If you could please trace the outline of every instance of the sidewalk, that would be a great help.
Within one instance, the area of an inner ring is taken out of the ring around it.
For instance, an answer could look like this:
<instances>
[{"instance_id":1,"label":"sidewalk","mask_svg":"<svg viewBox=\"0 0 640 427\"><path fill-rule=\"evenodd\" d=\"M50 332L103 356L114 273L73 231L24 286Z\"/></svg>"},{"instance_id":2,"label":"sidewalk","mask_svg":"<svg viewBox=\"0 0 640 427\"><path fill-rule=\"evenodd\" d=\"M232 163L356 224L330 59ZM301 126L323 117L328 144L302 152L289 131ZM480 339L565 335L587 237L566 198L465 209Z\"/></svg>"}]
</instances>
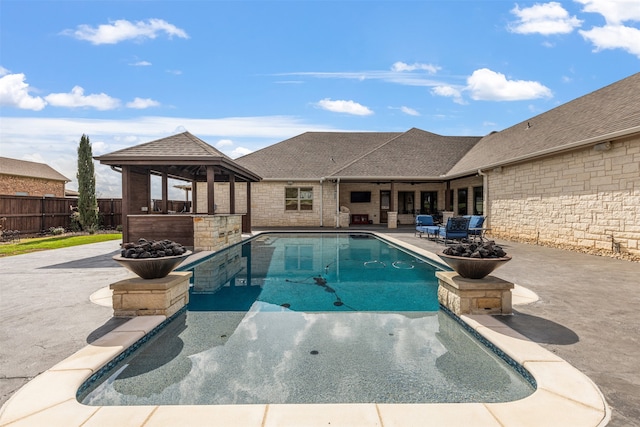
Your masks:
<instances>
[{"instance_id":1,"label":"sidewalk","mask_svg":"<svg viewBox=\"0 0 640 427\"><path fill-rule=\"evenodd\" d=\"M609 426L640 426L640 338L640 315L636 308L640 306L640 263L631 262L512 242L501 242L513 260L496 271L495 275L536 292L541 300L529 305L515 307L515 315L501 317L505 323L560 356L588 376L599 386L614 411ZM118 252L119 241L112 241L57 250L0 258L1 277L0 290L0 406L15 391L34 377L121 323L111 317L111 308L91 303L89 298L95 292L129 275L127 270L117 265L110 257ZM441 250L443 245L413 236L413 229L403 228L394 230L376 229L406 243L434 252Z\"/></svg>"},{"instance_id":2,"label":"sidewalk","mask_svg":"<svg viewBox=\"0 0 640 427\"><path fill-rule=\"evenodd\" d=\"M120 240L0 258L1 283L0 288L0 405L4 404L10 395L37 375L59 362L120 323L111 317L112 309L91 303L89 298L91 294L130 274L110 258L119 252Z\"/></svg>"}]
</instances>

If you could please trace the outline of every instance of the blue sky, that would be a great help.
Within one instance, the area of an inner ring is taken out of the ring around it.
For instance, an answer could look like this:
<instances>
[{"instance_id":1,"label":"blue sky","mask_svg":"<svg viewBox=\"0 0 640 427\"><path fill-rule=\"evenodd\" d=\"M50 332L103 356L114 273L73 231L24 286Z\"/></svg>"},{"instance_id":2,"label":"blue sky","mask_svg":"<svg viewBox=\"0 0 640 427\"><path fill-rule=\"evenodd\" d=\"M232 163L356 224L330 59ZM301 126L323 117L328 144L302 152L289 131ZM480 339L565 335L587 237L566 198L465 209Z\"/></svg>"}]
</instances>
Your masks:
<instances>
[{"instance_id":1,"label":"blue sky","mask_svg":"<svg viewBox=\"0 0 640 427\"><path fill-rule=\"evenodd\" d=\"M77 148L82 134L88 134L96 156L187 130L234 158L308 131L405 131L413 127L444 135L483 135L508 127L640 71L640 0L581 0L552 2L459 0L425 1L266 1L56 1L0 0L0 156L47 163L73 181L66 188L76 189ZM96 164L97 191L100 197L120 197L120 176L107 167Z\"/></svg>"}]
</instances>

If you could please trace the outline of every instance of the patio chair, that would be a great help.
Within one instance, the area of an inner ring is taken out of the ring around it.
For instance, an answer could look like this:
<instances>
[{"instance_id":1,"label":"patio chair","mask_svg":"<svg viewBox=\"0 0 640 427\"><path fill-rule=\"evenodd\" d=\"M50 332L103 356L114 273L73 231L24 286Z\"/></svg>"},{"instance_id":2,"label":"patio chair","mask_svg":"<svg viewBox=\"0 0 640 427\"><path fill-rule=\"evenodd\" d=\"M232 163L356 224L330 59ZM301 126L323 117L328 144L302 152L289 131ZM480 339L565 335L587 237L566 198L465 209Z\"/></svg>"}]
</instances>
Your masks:
<instances>
[{"instance_id":1,"label":"patio chair","mask_svg":"<svg viewBox=\"0 0 640 427\"><path fill-rule=\"evenodd\" d=\"M469 233L468 231L469 236L481 240L483 239L483 230L482 230L485 219L485 217L480 215L469 215L464 217L469 219Z\"/></svg>"},{"instance_id":2,"label":"patio chair","mask_svg":"<svg viewBox=\"0 0 640 427\"><path fill-rule=\"evenodd\" d=\"M439 227L435 225L432 215L426 215L416 215L416 225L414 235L415 236L419 234L419 238L426 232L428 236L431 234L436 234Z\"/></svg>"},{"instance_id":3,"label":"patio chair","mask_svg":"<svg viewBox=\"0 0 640 427\"><path fill-rule=\"evenodd\" d=\"M461 216L459 217L453 217L449 218L445 227L439 227L439 229L437 237L441 238L446 245L450 241L460 240L468 238L469 234L469 226L470 218Z\"/></svg>"}]
</instances>

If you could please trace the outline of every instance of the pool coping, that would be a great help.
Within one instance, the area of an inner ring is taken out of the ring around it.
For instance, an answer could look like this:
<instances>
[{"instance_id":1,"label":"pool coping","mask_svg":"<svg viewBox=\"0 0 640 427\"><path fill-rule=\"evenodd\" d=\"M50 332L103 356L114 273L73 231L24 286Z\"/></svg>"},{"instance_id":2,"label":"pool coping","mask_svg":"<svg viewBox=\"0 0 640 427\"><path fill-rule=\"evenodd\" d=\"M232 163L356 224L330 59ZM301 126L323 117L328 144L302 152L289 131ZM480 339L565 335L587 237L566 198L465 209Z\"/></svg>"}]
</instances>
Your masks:
<instances>
[{"instance_id":1,"label":"pool coping","mask_svg":"<svg viewBox=\"0 0 640 427\"><path fill-rule=\"evenodd\" d=\"M537 382L537 388L530 396L516 401L499 403L355 404L304 404L212 405L87 406L76 401L76 392L85 380L165 320L166 316L146 316L133 318L36 377L15 393L0 410L0 426L95 426L112 425L142 427L165 425L240 425L249 427L294 426L392 426L396 427L415 425L416 420L428 420L435 425L516 426L605 426L611 418L611 411L603 395L594 382L567 362L514 330L491 315L462 315L461 319L474 330L503 351L530 372ZM385 240L442 264L435 254L398 240L387 234L372 232ZM535 295L518 286L514 291L523 298L514 298L514 303L535 301Z\"/></svg>"}]
</instances>

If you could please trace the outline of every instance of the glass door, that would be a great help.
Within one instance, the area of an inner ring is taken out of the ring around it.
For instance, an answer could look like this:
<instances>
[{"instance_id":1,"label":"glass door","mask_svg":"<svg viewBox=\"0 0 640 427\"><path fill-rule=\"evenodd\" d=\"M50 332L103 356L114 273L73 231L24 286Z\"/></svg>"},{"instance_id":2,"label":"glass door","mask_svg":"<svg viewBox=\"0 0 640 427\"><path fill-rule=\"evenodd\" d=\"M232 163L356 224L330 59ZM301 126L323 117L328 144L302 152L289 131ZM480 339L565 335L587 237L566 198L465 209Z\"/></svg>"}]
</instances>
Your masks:
<instances>
[{"instance_id":1,"label":"glass door","mask_svg":"<svg viewBox=\"0 0 640 427\"><path fill-rule=\"evenodd\" d=\"M391 195L389 190L380 190L380 223L384 224L388 223L388 212L390 208L390 199Z\"/></svg>"}]
</instances>

